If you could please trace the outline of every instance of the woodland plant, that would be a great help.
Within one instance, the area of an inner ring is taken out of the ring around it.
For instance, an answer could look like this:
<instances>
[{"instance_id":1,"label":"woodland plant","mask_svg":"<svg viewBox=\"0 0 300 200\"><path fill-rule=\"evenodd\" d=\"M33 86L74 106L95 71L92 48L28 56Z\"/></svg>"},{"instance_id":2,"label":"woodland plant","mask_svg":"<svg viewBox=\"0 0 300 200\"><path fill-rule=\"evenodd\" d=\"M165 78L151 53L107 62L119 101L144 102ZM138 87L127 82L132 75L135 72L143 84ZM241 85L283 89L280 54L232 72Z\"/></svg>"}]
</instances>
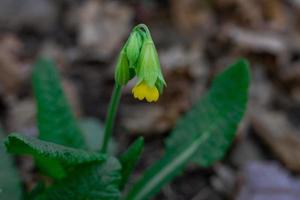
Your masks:
<instances>
[{"instance_id":1,"label":"woodland plant","mask_svg":"<svg viewBox=\"0 0 300 200\"><path fill-rule=\"evenodd\" d=\"M10 134L5 141L6 150L11 153L31 155L41 173L50 178L46 185L42 180L38 183L35 189L25 196L26 199L41 200L112 200L116 199L135 200L143 200L150 199L175 177L185 170L187 165L193 163L203 167L209 167L222 158L233 141L239 124L245 111L248 97L249 75L248 63L244 60L239 60L216 76L208 92L199 99L194 105L182 118L178 120L177 124L165 141L165 153L142 174L138 180L131 185L130 176L143 151L144 141L142 137L136 139L125 152L117 156L112 155L109 149L115 117L120 99L122 87L135 77L136 84L132 89L133 97L139 100L144 100L148 102L156 102L163 93L166 84L161 69L156 49L149 30L146 25L140 24L133 28L129 38L120 52L115 72L115 85L109 106L103 134L97 129L84 129L74 116L67 101L62 89L59 76L54 63L50 60L42 58L38 59L34 67L32 78L32 83L37 106L37 122L39 133L38 139L15 133Z\"/></svg>"}]
</instances>

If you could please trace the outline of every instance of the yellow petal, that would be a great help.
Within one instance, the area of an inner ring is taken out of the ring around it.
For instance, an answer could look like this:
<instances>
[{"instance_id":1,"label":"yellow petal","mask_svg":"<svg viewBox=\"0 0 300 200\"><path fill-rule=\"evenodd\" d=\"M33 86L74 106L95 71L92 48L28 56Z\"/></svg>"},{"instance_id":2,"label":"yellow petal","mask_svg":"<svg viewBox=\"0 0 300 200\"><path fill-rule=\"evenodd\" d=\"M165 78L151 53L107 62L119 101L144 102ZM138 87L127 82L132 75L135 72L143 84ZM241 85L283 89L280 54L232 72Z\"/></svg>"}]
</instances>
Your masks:
<instances>
[{"instance_id":1,"label":"yellow petal","mask_svg":"<svg viewBox=\"0 0 300 200\"><path fill-rule=\"evenodd\" d=\"M148 88L148 91L146 96L146 100L149 102L154 102L152 101L156 102L157 101L159 97L159 93L157 88L155 87L151 88Z\"/></svg>"},{"instance_id":2,"label":"yellow petal","mask_svg":"<svg viewBox=\"0 0 300 200\"><path fill-rule=\"evenodd\" d=\"M142 84L140 84L136 85L132 90L132 94L133 92L134 97L140 100L143 100L145 98L146 94L147 90L146 92L147 88Z\"/></svg>"},{"instance_id":3,"label":"yellow petal","mask_svg":"<svg viewBox=\"0 0 300 200\"><path fill-rule=\"evenodd\" d=\"M159 97L159 93L157 88L155 87L149 87L144 81L140 83L133 88L132 91L134 97L140 100L143 100L145 97L148 102L155 102L157 101Z\"/></svg>"}]
</instances>

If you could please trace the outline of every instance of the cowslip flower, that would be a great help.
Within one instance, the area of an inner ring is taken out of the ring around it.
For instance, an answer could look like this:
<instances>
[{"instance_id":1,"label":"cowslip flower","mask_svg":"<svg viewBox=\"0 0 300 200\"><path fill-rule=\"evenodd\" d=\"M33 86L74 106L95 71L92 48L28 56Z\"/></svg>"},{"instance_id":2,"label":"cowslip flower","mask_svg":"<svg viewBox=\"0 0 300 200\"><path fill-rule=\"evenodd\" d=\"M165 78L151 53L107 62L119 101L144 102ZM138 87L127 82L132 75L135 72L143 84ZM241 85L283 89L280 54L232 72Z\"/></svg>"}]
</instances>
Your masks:
<instances>
[{"instance_id":1,"label":"cowslip flower","mask_svg":"<svg viewBox=\"0 0 300 200\"><path fill-rule=\"evenodd\" d=\"M166 84L162 74L158 57L156 49L154 44L151 38L146 38L146 40L144 41L137 65L136 71L139 81L132 90L134 97L140 100L146 99L149 102L156 102L163 90L163 88Z\"/></svg>"},{"instance_id":2,"label":"cowslip flower","mask_svg":"<svg viewBox=\"0 0 300 200\"><path fill-rule=\"evenodd\" d=\"M159 99L159 95L161 95L166 84L162 74L159 60L157 52L149 30L146 25L141 24L135 27L120 54L115 75L116 82L122 85L125 85L131 79L135 76L138 78L137 84L133 87L132 92L134 98L141 100L145 100L149 102L155 102Z\"/></svg>"}]
</instances>

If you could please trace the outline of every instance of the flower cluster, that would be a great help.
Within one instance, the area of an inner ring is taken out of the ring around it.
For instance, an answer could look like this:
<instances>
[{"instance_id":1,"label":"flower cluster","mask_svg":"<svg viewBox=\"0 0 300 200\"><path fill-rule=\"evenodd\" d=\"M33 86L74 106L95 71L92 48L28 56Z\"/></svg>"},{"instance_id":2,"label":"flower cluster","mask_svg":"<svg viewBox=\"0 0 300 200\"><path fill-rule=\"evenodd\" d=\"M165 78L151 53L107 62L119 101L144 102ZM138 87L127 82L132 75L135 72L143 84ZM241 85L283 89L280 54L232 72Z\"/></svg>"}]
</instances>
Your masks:
<instances>
[{"instance_id":1,"label":"flower cluster","mask_svg":"<svg viewBox=\"0 0 300 200\"><path fill-rule=\"evenodd\" d=\"M149 102L156 102L163 91L163 87L167 86L162 74L157 52L149 30L146 25L140 24L135 27L131 33L127 41L121 51L119 56L115 73L115 77L116 83L122 85L126 85L132 78L136 76L139 80L132 90L133 96L138 99L141 100L145 99Z\"/></svg>"}]
</instances>

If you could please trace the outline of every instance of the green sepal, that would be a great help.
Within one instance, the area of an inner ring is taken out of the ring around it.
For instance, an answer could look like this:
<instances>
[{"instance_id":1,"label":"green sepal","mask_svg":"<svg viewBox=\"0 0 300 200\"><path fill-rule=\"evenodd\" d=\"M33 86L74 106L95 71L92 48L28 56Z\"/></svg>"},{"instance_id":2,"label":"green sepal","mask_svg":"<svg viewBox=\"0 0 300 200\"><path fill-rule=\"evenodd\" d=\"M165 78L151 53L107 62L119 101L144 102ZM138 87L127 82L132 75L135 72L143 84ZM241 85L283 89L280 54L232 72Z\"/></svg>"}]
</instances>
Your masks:
<instances>
[{"instance_id":1,"label":"green sepal","mask_svg":"<svg viewBox=\"0 0 300 200\"><path fill-rule=\"evenodd\" d=\"M142 37L139 31L140 30L134 30L130 35L130 36L127 42L126 49L126 53L129 63L129 67L133 68L135 65L139 57L141 48L142 46Z\"/></svg>"},{"instance_id":2,"label":"green sepal","mask_svg":"<svg viewBox=\"0 0 300 200\"><path fill-rule=\"evenodd\" d=\"M155 85L158 90L161 95L163 92L164 87L166 87L166 81L165 81L161 71L160 69L160 72L158 76L158 78L155 84Z\"/></svg>"},{"instance_id":3,"label":"green sepal","mask_svg":"<svg viewBox=\"0 0 300 200\"><path fill-rule=\"evenodd\" d=\"M144 41L143 46L141 52L137 65L137 74L138 78L145 81L150 87L154 87L160 73L160 65L157 53L155 46L153 42L150 38L148 38Z\"/></svg>"},{"instance_id":4,"label":"green sepal","mask_svg":"<svg viewBox=\"0 0 300 200\"><path fill-rule=\"evenodd\" d=\"M134 70L130 70L129 66L129 62L124 48L123 48L120 53L119 57L118 58L117 64L115 72L115 80L118 84L122 85L126 85L130 79L131 80L134 76Z\"/></svg>"},{"instance_id":5,"label":"green sepal","mask_svg":"<svg viewBox=\"0 0 300 200\"><path fill-rule=\"evenodd\" d=\"M165 86L164 82L160 79L157 79L156 84L155 82L155 86L158 90L160 94L162 94Z\"/></svg>"}]
</instances>

